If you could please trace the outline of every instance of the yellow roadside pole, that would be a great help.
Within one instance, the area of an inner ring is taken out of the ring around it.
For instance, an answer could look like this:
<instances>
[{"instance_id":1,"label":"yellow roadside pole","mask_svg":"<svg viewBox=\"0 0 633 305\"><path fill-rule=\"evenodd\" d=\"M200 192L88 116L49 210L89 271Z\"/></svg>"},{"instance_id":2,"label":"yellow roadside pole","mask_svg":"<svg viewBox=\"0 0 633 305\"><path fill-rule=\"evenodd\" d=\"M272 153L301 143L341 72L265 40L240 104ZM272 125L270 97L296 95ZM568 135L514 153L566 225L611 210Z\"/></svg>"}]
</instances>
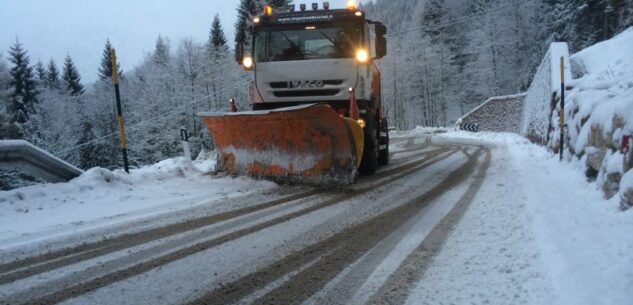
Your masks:
<instances>
[{"instance_id":1,"label":"yellow roadside pole","mask_svg":"<svg viewBox=\"0 0 633 305\"><path fill-rule=\"evenodd\" d=\"M123 158L125 172L129 173L129 167L127 150L126 143L126 136L121 103L119 83L119 79L117 62L116 51L112 47L111 52L112 71L112 75L114 83L116 99L117 111L118 120L118 124L120 132L121 142L121 147Z\"/></svg>"}]
</instances>

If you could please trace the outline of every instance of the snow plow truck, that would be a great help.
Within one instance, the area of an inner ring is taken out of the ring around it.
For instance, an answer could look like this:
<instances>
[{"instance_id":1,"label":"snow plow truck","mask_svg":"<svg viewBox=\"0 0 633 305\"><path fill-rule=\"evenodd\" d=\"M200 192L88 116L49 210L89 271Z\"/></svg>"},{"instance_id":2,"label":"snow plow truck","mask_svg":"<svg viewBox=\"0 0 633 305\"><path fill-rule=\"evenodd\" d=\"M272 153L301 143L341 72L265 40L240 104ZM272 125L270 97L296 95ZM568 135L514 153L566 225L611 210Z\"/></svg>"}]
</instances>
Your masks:
<instances>
[{"instance_id":1,"label":"snow plow truck","mask_svg":"<svg viewBox=\"0 0 633 305\"><path fill-rule=\"evenodd\" d=\"M368 175L374 174L378 166L389 163L389 139L387 121L383 115L381 97L381 73L375 62L387 54L386 28L383 24L366 19L364 13L351 3L346 9L331 9L326 1L321 8L315 2L309 10L305 4L291 5L281 13L267 6L263 15L253 16L250 45L236 44L236 59L244 69L253 73L249 96L252 112L200 113L213 138L218 154L218 168L233 175L248 175L275 181L315 185L347 185L353 183L359 174Z\"/></svg>"}]
</instances>

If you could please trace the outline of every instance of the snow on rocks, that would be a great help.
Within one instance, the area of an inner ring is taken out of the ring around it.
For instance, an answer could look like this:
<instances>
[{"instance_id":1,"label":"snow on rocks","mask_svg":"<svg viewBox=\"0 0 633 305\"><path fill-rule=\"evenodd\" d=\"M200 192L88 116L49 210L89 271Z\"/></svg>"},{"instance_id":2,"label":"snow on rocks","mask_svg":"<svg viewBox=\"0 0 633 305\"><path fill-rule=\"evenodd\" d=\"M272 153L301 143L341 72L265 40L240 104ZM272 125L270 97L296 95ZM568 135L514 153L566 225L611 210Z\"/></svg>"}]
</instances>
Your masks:
<instances>
[{"instance_id":1,"label":"snow on rocks","mask_svg":"<svg viewBox=\"0 0 633 305\"><path fill-rule=\"evenodd\" d=\"M217 178L207 174L214 168L215 161L188 161L183 158L167 159L154 165L131 170L130 175L121 170L110 171L102 168L93 168L67 183L36 185L0 192L0 238L4 247L15 241L21 242L27 240L27 236L40 237L54 231L62 235L82 228L115 223L186 208L220 199L277 187L274 183L254 180L243 177L236 178L226 177Z\"/></svg>"},{"instance_id":2,"label":"snow on rocks","mask_svg":"<svg viewBox=\"0 0 633 305\"><path fill-rule=\"evenodd\" d=\"M619 192L621 176L632 168L630 150L626 156L620 153L623 137L633 135L633 56L633 27L611 39L597 44L579 52L571 57L571 62L576 79L569 83L574 88L569 92L566 106L567 132L566 144L569 148L569 152L585 162L587 177L598 179L608 199ZM555 110L551 119L553 128L550 134L549 148L558 149L558 135L560 131L558 124L558 115Z\"/></svg>"},{"instance_id":3,"label":"snow on rocks","mask_svg":"<svg viewBox=\"0 0 633 305\"><path fill-rule=\"evenodd\" d=\"M620 182L620 189L621 209L627 209L633 206L633 171L628 171L622 178Z\"/></svg>"}]
</instances>

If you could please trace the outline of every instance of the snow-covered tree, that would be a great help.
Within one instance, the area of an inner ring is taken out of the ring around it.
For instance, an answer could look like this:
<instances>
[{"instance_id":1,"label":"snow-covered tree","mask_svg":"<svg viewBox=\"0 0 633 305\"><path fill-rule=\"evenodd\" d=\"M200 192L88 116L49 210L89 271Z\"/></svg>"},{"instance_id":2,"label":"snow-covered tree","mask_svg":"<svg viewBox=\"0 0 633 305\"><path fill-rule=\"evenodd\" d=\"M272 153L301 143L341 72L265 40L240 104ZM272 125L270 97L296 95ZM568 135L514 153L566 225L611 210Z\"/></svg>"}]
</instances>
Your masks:
<instances>
[{"instance_id":1,"label":"snow-covered tree","mask_svg":"<svg viewBox=\"0 0 633 305\"><path fill-rule=\"evenodd\" d=\"M40 87L44 87L46 83L47 75L46 70L44 66L41 61L40 62L39 60L35 66L35 71L37 78L37 82Z\"/></svg>"},{"instance_id":2,"label":"snow-covered tree","mask_svg":"<svg viewBox=\"0 0 633 305\"><path fill-rule=\"evenodd\" d=\"M112 64L111 55L112 45L109 39L107 39L102 55L99 68L98 69L98 75L100 80L108 80L112 78L113 72L113 68ZM119 62L117 62L118 71L119 73L119 78L123 75L121 66Z\"/></svg>"},{"instance_id":3,"label":"snow-covered tree","mask_svg":"<svg viewBox=\"0 0 633 305\"><path fill-rule=\"evenodd\" d=\"M84 88L81 82L81 78L69 54L65 59L62 77L66 91L73 96L78 96L84 94Z\"/></svg>"},{"instance_id":4,"label":"snow-covered tree","mask_svg":"<svg viewBox=\"0 0 633 305\"><path fill-rule=\"evenodd\" d=\"M292 1L284 0L271 0L267 2L269 3L268 4L278 9L283 9L287 7L288 5L288 4L292 3Z\"/></svg>"},{"instance_id":5,"label":"snow-covered tree","mask_svg":"<svg viewBox=\"0 0 633 305\"><path fill-rule=\"evenodd\" d=\"M213 21L208 44L214 56L216 56L221 53L228 51L228 46L226 37L224 31L222 27L220 18L218 14L216 14Z\"/></svg>"},{"instance_id":6,"label":"snow-covered tree","mask_svg":"<svg viewBox=\"0 0 633 305\"><path fill-rule=\"evenodd\" d=\"M155 49L152 55L154 62L158 65L164 67L168 67L170 60L170 47L169 42L164 39L160 34L156 41L155 45Z\"/></svg>"},{"instance_id":7,"label":"snow-covered tree","mask_svg":"<svg viewBox=\"0 0 633 305\"><path fill-rule=\"evenodd\" d=\"M261 14L262 6L263 8L261 1L257 0L240 0L240 4L237 9L237 20L235 24L235 43L246 46L250 40L250 34L249 32L252 27L252 20L254 16Z\"/></svg>"},{"instance_id":8,"label":"snow-covered tree","mask_svg":"<svg viewBox=\"0 0 633 305\"><path fill-rule=\"evenodd\" d=\"M58 68L53 59L51 59L48 64L47 69L47 78L46 83L49 89L59 89L61 88L60 83L60 77Z\"/></svg>"},{"instance_id":9,"label":"snow-covered tree","mask_svg":"<svg viewBox=\"0 0 633 305\"><path fill-rule=\"evenodd\" d=\"M29 63L29 58L21 43L17 41L11 48L9 52L10 56L10 62L14 65L10 70L9 93L8 104L6 108L9 119L9 123L16 125L9 128L13 133L5 135L9 137L16 138L28 137L31 133L29 125L30 117L35 113L35 106L38 101L37 98L36 79L32 68Z\"/></svg>"}]
</instances>

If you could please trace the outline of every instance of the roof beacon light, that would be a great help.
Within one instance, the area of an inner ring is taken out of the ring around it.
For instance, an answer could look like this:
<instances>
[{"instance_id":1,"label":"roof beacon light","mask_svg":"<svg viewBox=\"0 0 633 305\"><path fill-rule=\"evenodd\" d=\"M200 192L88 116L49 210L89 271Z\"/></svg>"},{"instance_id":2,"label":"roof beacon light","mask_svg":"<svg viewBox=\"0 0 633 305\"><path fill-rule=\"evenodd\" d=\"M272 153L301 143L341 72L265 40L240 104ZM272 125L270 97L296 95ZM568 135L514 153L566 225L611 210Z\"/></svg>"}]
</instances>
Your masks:
<instances>
[{"instance_id":1,"label":"roof beacon light","mask_svg":"<svg viewBox=\"0 0 633 305\"><path fill-rule=\"evenodd\" d=\"M301 11L305 11L306 9L306 4L300 4L300 9Z\"/></svg>"},{"instance_id":2,"label":"roof beacon light","mask_svg":"<svg viewBox=\"0 0 633 305\"><path fill-rule=\"evenodd\" d=\"M312 9L316 11L317 9L318 11L318 3L312 3Z\"/></svg>"},{"instance_id":3,"label":"roof beacon light","mask_svg":"<svg viewBox=\"0 0 633 305\"><path fill-rule=\"evenodd\" d=\"M354 0L348 0L347 8L350 10L356 10L356 1Z\"/></svg>"},{"instance_id":4,"label":"roof beacon light","mask_svg":"<svg viewBox=\"0 0 633 305\"><path fill-rule=\"evenodd\" d=\"M269 5L265 7L265 14L269 16L273 14L273 7Z\"/></svg>"},{"instance_id":5,"label":"roof beacon light","mask_svg":"<svg viewBox=\"0 0 633 305\"><path fill-rule=\"evenodd\" d=\"M323 6L324 10L329 10L330 6L330 3L328 2L323 2Z\"/></svg>"},{"instance_id":6,"label":"roof beacon light","mask_svg":"<svg viewBox=\"0 0 633 305\"><path fill-rule=\"evenodd\" d=\"M289 4L288 7L288 11L293 12L295 11L295 4Z\"/></svg>"}]
</instances>

